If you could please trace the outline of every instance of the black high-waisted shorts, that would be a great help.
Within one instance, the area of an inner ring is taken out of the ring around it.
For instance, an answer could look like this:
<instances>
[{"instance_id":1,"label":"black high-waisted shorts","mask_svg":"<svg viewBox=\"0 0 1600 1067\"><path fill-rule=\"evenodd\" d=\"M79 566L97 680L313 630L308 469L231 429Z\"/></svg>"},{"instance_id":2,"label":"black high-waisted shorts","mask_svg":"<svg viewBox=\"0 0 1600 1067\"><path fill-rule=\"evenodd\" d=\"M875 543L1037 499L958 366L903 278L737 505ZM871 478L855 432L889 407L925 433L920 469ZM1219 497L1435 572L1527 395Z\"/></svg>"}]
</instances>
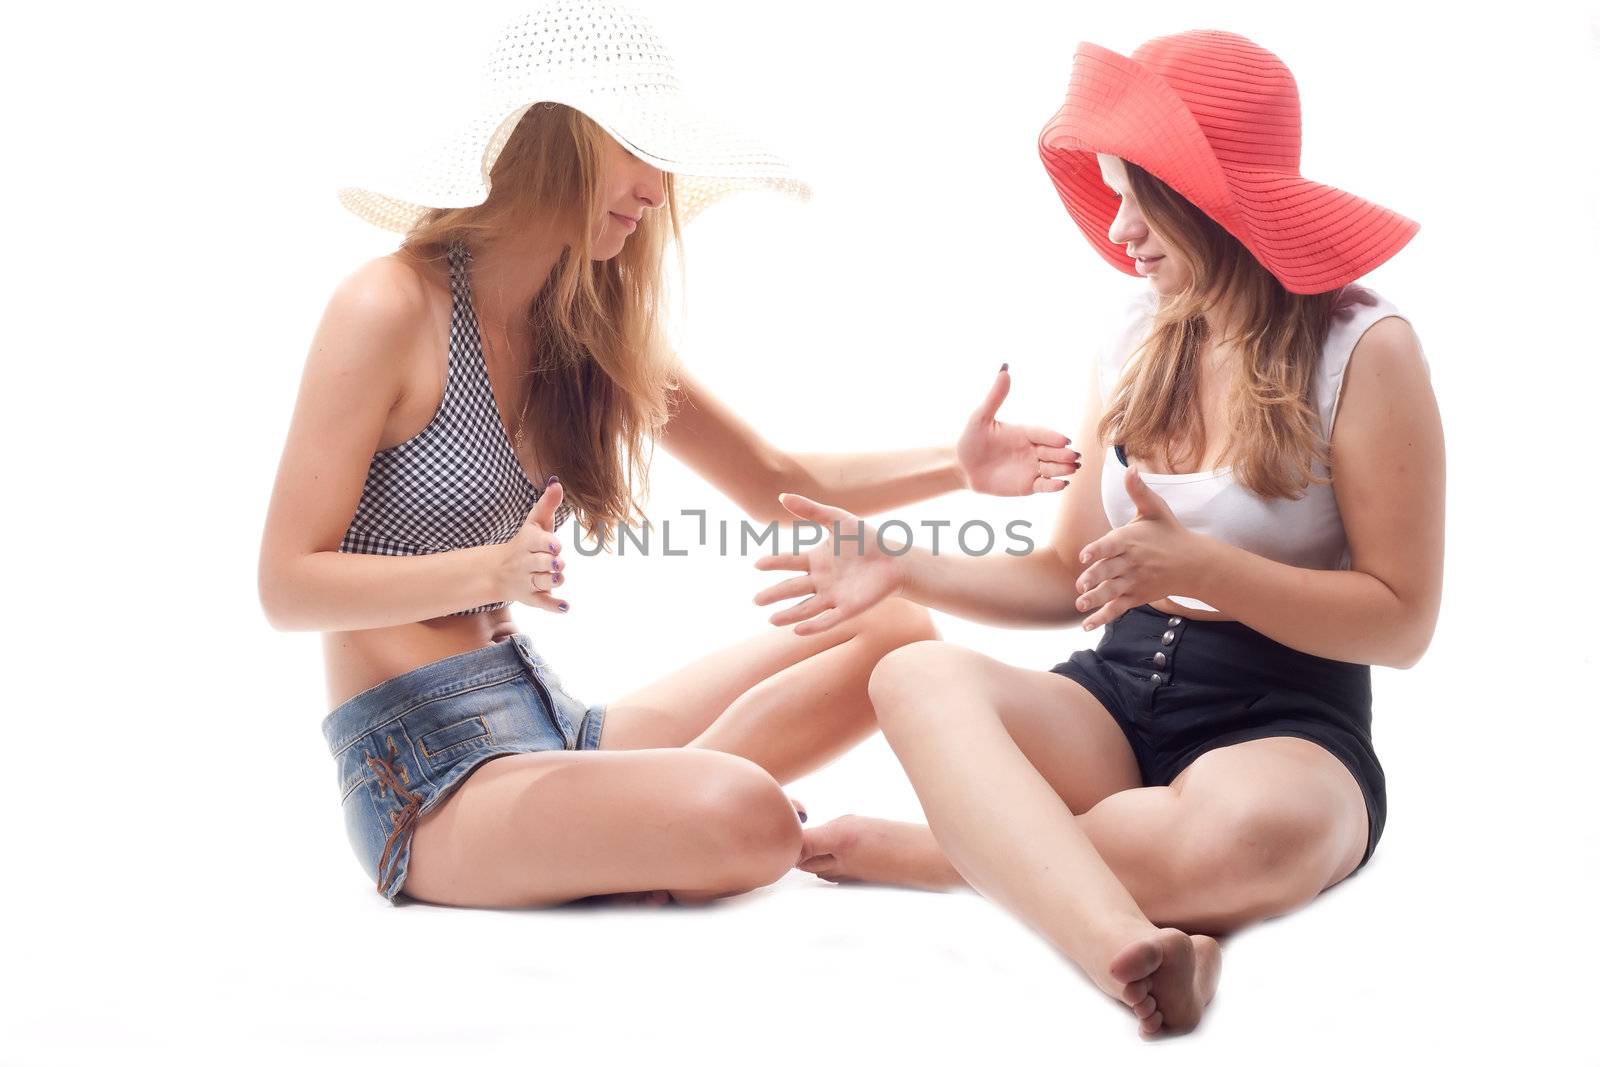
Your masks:
<instances>
[{"instance_id":1,"label":"black high-waisted shorts","mask_svg":"<svg viewBox=\"0 0 1600 1067\"><path fill-rule=\"evenodd\" d=\"M1212 749L1272 736L1298 736L1320 745L1342 761L1356 779L1365 798L1370 828L1361 867L1371 858L1386 818L1385 778L1372 743L1370 666L1320 658L1287 647L1236 621L1189 621L1141 604L1107 625L1096 649L1077 652L1050 670L1080 683L1104 705L1128 738L1146 786L1166 785L1199 756Z\"/></svg>"}]
</instances>

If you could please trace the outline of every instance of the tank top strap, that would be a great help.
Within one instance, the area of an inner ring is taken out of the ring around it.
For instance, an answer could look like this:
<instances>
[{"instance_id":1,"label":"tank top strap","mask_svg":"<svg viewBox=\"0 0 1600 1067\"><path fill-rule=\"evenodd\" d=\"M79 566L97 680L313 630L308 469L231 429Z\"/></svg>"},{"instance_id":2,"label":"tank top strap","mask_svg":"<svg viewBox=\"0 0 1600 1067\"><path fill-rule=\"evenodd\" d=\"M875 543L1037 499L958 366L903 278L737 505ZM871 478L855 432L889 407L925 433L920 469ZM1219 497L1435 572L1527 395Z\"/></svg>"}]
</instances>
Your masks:
<instances>
[{"instance_id":1,"label":"tank top strap","mask_svg":"<svg viewBox=\"0 0 1600 1067\"><path fill-rule=\"evenodd\" d=\"M448 245L447 254L449 266L449 278L453 300L458 303L467 297L470 292L468 276L468 268L471 258L469 250L460 241Z\"/></svg>"}]
</instances>

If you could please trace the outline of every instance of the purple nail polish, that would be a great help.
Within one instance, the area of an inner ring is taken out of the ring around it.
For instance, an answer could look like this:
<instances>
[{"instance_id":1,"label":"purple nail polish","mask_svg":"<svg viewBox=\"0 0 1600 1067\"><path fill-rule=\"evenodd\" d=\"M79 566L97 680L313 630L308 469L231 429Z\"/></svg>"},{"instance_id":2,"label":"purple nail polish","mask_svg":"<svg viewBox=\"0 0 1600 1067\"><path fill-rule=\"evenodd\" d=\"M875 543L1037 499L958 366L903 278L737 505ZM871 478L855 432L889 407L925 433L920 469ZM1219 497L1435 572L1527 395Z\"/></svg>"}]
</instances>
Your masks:
<instances>
[{"instance_id":1,"label":"purple nail polish","mask_svg":"<svg viewBox=\"0 0 1600 1067\"><path fill-rule=\"evenodd\" d=\"M802 811L797 812L800 823L804 823L808 820L808 816L806 812Z\"/></svg>"},{"instance_id":2,"label":"purple nail polish","mask_svg":"<svg viewBox=\"0 0 1600 1067\"><path fill-rule=\"evenodd\" d=\"M570 605L566 602L559 602L559 611L565 612L569 610Z\"/></svg>"},{"instance_id":3,"label":"purple nail polish","mask_svg":"<svg viewBox=\"0 0 1600 1067\"><path fill-rule=\"evenodd\" d=\"M547 488L558 483L560 479L555 475L551 475L547 480Z\"/></svg>"},{"instance_id":4,"label":"purple nail polish","mask_svg":"<svg viewBox=\"0 0 1600 1067\"><path fill-rule=\"evenodd\" d=\"M552 541L549 545L549 552L555 552L559 550L558 544Z\"/></svg>"},{"instance_id":5,"label":"purple nail polish","mask_svg":"<svg viewBox=\"0 0 1600 1067\"><path fill-rule=\"evenodd\" d=\"M1005 363L1003 363L1000 369L1002 373L1003 372L1007 371L1009 366L1008 362Z\"/></svg>"}]
</instances>

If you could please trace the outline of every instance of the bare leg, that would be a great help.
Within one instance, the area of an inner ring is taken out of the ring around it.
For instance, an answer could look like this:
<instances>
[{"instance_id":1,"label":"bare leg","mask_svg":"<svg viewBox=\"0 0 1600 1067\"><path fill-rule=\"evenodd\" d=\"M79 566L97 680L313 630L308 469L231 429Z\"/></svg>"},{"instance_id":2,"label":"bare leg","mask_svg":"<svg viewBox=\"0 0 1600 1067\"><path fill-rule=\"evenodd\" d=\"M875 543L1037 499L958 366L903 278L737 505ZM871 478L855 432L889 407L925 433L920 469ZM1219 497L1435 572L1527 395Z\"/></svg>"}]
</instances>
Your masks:
<instances>
[{"instance_id":1,"label":"bare leg","mask_svg":"<svg viewBox=\"0 0 1600 1067\"><path fill-rule=\"evenodd\" d=\"M678 749L637 752L536 752L499 757L483 764L437 808L417 823L404 893L430 903L479 907L519 907L555 904L603 894L647 894L663 890L679 901L704 901L775 882L791 867L800 845L800 828L791 805L774 779L749 761L720 752Z\"/></svg>"},{"instance_id":2,"label":"bare leg","mask_svg":"<svg viewBox=\"0 0 1600 1067\"><path fill-rule=\"evenodd\" d=\"M418 822L405 887L407 895L437 903L482 906L535 905L598 897L645 903L703 901L768 884L790 869L799 851L798 805L784 797L775 776L785 780L820 766L876 727L866 688L873 667L885 651L935 634L926 609L894 598L827 634L800 639L789 630L769 632L712 654L608 705L600 751L527 753L493 759L475 771L445 802Z\"/></svg>"},{"instance_id":3,"label":"bare leg","mask_svg":"<svg viewBox=\"0 0 1600 1067\"><path fill-rule=\"evenodd\" d=\"M896 647L938 635L925 608L893 597L864 614L823 634L797 638L790 628L765 633L704 656L661 679L609 703L601 740L602 749L632 749L686 746L713 749L745 756L784 783L822 766L869 735L877 726L866 685L879 658Z\"/></svg>"},{"instance_id":4,"label":"bare leg","mask_svg":"<svg viewBox=\"0 0 1600 1067\"><path fill-rule=\"evenodd\" d=\"M1205 965L1205 957L1216 950L1215 941L1153 926L1096 850L1066 803L1019 747L997 711L997 704L1028 698L1027 686L1054 682L1028 677L975 673L965 649L954 655L939 642L919 642L886 655L871 678L871 696L885 735L911 780L939 845L966 882L1019 917L1077 963L1105 992L1134 1009L1146 1034L1163 1028L1180 1033L1194 1028L1214 988L1215 970Z\"/></svg>"},{"instance_id":5,"label":"bare leg","mask_svg":"<svg viewBox=\"0 0 1600 1067\"><path fill-rule=\"evenodd\" d=\"M1079 816L1079 823L1108 865L1153 923L1216 935L1230 933L1253 922L1297 909L1353 872L1366 848L1366 809L1358 786L1343 765L1325 750L1301 738L1266 738L1215 750L1195 761L1168 787L1135 788L1111 794ZM926 825L847 815L806 832L799 867L830 880L878 882L938 890L967 887Z\"/></svg>"}]
</instances>

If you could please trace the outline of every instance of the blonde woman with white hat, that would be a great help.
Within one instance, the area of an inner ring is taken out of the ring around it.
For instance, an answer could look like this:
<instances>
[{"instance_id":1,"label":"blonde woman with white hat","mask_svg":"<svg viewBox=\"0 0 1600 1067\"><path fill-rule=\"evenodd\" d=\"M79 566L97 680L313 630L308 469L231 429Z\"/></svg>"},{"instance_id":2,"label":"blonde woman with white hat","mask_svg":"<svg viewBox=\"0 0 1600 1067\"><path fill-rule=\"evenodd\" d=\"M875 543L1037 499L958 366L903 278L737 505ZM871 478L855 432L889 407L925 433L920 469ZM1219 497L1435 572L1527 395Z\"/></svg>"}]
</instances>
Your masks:
<instances>
[{"instance_id":1,"label":"blonde woman with white hat","mask_svg":"<svg viewBox=\"0 0 1600 1067\"><path fill-rule=\"evenodd\" d=\"M406 235L399 250L360 267L336 291L315 334L273 492L259 561L261 604L276 629L323 631L331 711L323 721L351 844L380 894L462 906L542 905L599 895L702 901L774 882L797 860L802 819L779 785L830 760L875 727L866 681L882 654L936 634L924 608L893 598L818 637L773 631L709 656L606 706L573 698L508 612L512 600L564 614L565 557L555 531L570 514L600 539L636 515L649 441L657 440L761 522L784 516L777 494L793 490L872 513L962 487L1009 496L1062 489L1077 457L1060 434L993 421L1004 378L955 445L872 455L805 456L782 453L677 366L663 345L658 303L662 252L679 225L733 187L762 187L807 194L782 161L692 108L680 92L671 60L647 22L617 4L564 1L532 11L505 30L488 65L482 105L452 140L386 180L340 191L342 203L364 219Z\"/></svg>"}]
</instances>

